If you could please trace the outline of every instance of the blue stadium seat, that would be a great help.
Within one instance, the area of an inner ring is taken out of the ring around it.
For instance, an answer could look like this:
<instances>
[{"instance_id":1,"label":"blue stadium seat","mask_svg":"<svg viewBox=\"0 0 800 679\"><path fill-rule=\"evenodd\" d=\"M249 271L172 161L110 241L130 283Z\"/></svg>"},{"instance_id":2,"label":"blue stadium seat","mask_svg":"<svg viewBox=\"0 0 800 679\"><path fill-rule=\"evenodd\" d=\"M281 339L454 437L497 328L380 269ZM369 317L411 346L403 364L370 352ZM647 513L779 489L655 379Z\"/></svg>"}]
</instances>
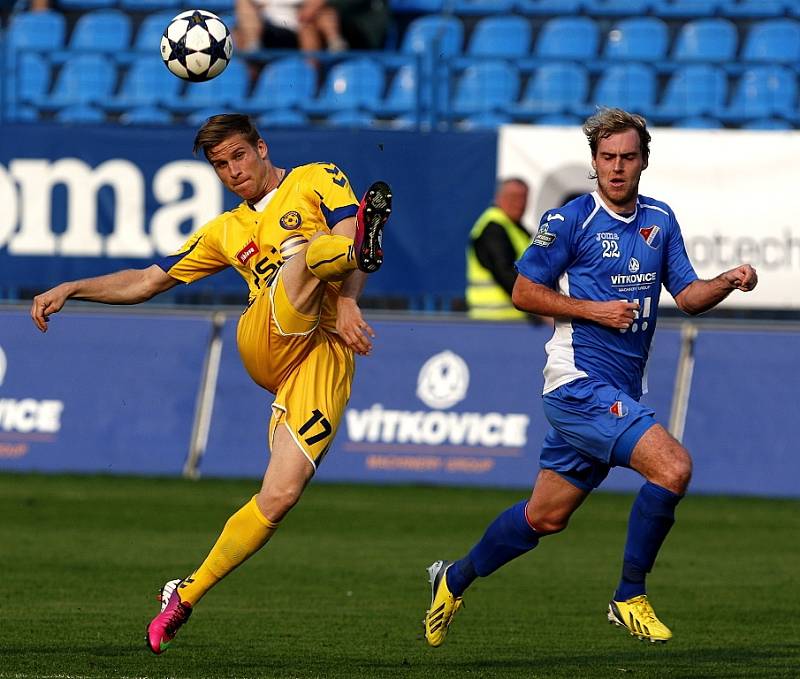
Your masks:
<instances>
[{"instance_id":1,"label":"blue stadium seat","mask_svg":"<svg viewBox=\"0 0 800 679\"><path fill-rule=\"evenodd\" d=\"M778 63L790 64L800 62L800 23L792 19L772 19L753 24L744 41L740 60L747 62Z\"/></svg>"},{"instance_id":2,"label":"blue stadium seat","mask_svg":"<svg viewBox=\"0 0 800 679\"><path fill-rule=\"evenodd\" d=\"M369 113L365 111L353 109L347 110L340 110L333 113L326 118L326 123L331 126L335 127L350 128L367 128L373 126L375 122L374 117Z\"/></svg>"},{"instance_id":3,"label":"blue stadium seat","mask_svg":"<svg viewBox=\"0 0 800 679\"><path fill-rule=\"evenodd\" d=\"M777 117L791 119L796 115L797 85L795 74L790 69L776 65L755 66L744 71L734 89L729 106L716 114L723 120L742 125L746 121L761 118Z\"/></svg>"},{"instance_id":4,"label":"blue stadium seat","mask_svg":"<svg viewBox=\"0 0 800 679\"><path fill-rule=\"evenodd\" d=\"M451 0L450 5L451 10L455 15L490 14L500 14L509 13L513 11L515 0Z\"/></svg>"},{"instance_id":5,"label":"blue stadium seat","mask_svg":"<svg viewBox=\"0 0 800 679\"><path fill-rule=\"evenodd\" d=\"M134 62L123 79L118 95L103 103L106 108L113 111L123 111L130 108L151 106L155 106L162 103L168 104L178 99L182 81L168 71L157 53Z\"/></svg>"},{"instance_id":6,"label":"blue stadium seat","mask_svg":"<svg viewBox=\"0 0 800 679\"><path fill-rule=\"evenodd\" d=\"M489 16L478 21L474 28L466 53L472 56L486 56L512 58L527 55L531 41L531 25L529 20L520 16Z\"/></svg>"},{"instance_id":7,"label":"blue stadium seat","mask_svg":"<svg viewBox=\"0 0 800 679\"><path fill-rule=\"evenodd\" d=\"M115 64L102 55L92 54L80 54L70 59L61 69L51 93L33 101L38 107L51 110L103 102L109 99L116 83L117 73Z\"/></svg>"},{"instance_id":8,"label":"blue stadium seat","mask_svg":"<svg viewBox=\"0 0 800 679\"><path fill-rule=\"evenodd\" d=\"M616 59L650 61L654 62L663 59L667 52L669 37L668 28L665 22L655 17L642 17L622 20L609 31L603 54L603 58Z\"/></svg>"},{"instance_id":9,"label":"blue stadium seat","mask_svg":"<svg viewBox=\"0 0 800 679\"><path fill-rule=\"evenodd\" d=\"M385 80L383 64L367 58L358 58L336 64L329 72L317 99L308 103L305 107L308 112L327 114L343 110L364 109L369 110L378 107L382 98Z\"/></svg>"},{"instance_id":10,"label":"blue stadium seat","mask_svg":"<svg viewBox=\"0 0 800 679\"><path fill-rule=\"evenodd\" d=\"M9 120L13 122L34 122L40 120L40 112L35 106L19 106L14 109L13 113L9 116Z\"/></svg>"},{"instance_id":11,"label":"blue stadium seat","mask_svg":"<svg viewBox=\"0 0 800 679\"><path fill-rule=\"evenodd\" d=\"M660 106L651 114L655 120L670 122L675 119L701 116L705 114L713 114L724 106L727 96L727 76L721 67L708 64L691 64L678 68L669 80Z\"/></svg>"},{"instance_id":12,"label":"blue stadium seat","mask_svg":"<svg viewBox=\"0 0 800 679\"><path fill-rule=\"evenodd\" d=\"M390 8L392 12L407 13L437 13L443 10L444 0L390 0Z\"/></svg>"},{"instance_id":13,"label":"blue stadium seat","mask_svg":"<svg viewBox=\"0 0 800 679\"><path fill-rule=\"evenodd\" d=\"M657 16L664 18L692 18L713 17L725 0L655 0L653 7L653 13Z\"/></svg>"},{"instance_id":14,"label":"blue stadium seat","mask_svg":"<svg viewBox=\"0 0 800 679\"><path fill-rule=\"evenodd\" d=\"M189 125L194 127L198 127L207 121L211 117L218 114L235 112L231 107L214 106L196 110L186 116L185 122Z\"/></svg>"},{"instance_id":15,"label":"blue stadium seat","mask_svg":"<svg viewBox=\"0 0 800 679\"><path fill-rule=\"evenodd\" d=\"M499 126L513 122L511 118L505 114L492 111L482 112L467 117L458 124L459 128L465 130L480 130L495 129Z\"/></svg>"},{"instance_id":16,"label":"blue stadium seat","mask_svg":"<svg viewBox=\"0 0 800 679\"><path fill-rule=\"evenodd\" d=\"M51 56L56 60L61 61L72 59L75 54L98 53L104 53L113 57L118 53L127 51L130 47L132 27L129 15L119 10L113 9L105 9L88 12L80 16L76 22L66 50Z\"/></svg>"},{"instance_id":17,"label":"blue stadium seat","mask_svg":"<svg viewBox=\"0 0 800 679\"><path fill-rule=\"evenodd\" d=\"M160 108L153 106L145 106L130 109L124 112L120 117L120 122L124 124L157 125L165 125L172 124L172 117L170 113Z\"/></svg>"},{"instance_id":18,"label":"blue stadium seat","mask_svg":"<svg viewBox=\"0 0 800 679\"><path fill-rule=\"evenodd\" d=\"M720 9L722 15L735 19L759 19L783 16L784 12L792 6L796 5L795 0L725 0Z\"/></svg>"},{"instance_id":19,"label":"blue stadium seat","mask_svg":"<svg viewBox=\"0 0 800 679\"><path fill-rule=\"evenodd\" d=\"M595 21L588 17L559 17L548 20L542 27L534 51L535 56L551 59L573 59L577 60L594 58L597 53L599 38L599 29Z\"/></svg>"},{"instance_id":20,"label":"blue stadium seat","mask_svg":"<svg viewBox=\"0 0 800 679\"><path fill-rule=\"evenodd\" d=\"M720 129L724 127L721 121L717 118L705 117L690 117L676 120L673 124L673 127L679 128L698 129Z\"/></svg>"},{"instance_id":21,"label":"blue stadium seat","mask_svg":"<svg viewBox=\"0 0 800 679\"><path fill-rule=\"evenodd\" d=\"M249 77L246 66L242 60L233 59L228 65L223 74L207 82L188 82L183 97L163 101L163 105L170 110L187 113L194 110L208 108L215 106L223 107L227 106L238 107L244 100L249 84Z\"/></svg>"},{"instance_id":22,"label":"blue stadium seat","mask_svg":"<svg viewBox=\"0 0 800 679\"><path fill-rule=\"evenodd\" d=\"M268 112L260 116L257 120L258 126L262 128L294 128L307 126L309 123L308 117L302 112L292 109L280 108Z\"/></svg>"},{"instance_id":23,"label":"blue stadium seat","mask_svg":"<svg viewBox=\"0 0 800 679\"><path fill-rule=\"evenodd\" d=\"M596 106L617 107L646 116L647 118L654 106L656 95L656 79L652 67L639 63L626 63L612 65L604 71L598 80L589 107L580 108L575 112L580 112L586 115L593 113Z\"/></svg>"},{"instance_id":24,"label":"blue stadium seat","mask_svg":"<svg viewBox=\"0 0 800 679\"><path fill-rule=\"evenodd\" d=\"M177 15L182 7L182 0L119 0L119 6L123 9L133 12L151 12L168 9L172 11L172 16Z\"/></svg>"},{"instance_id":25,"label":"blue stadium seat","mask_svg":"<svg viewBox=\"0 0 800 679\"><path fill-rule=\"evenodd\" d=\"M63 47L66 34L66 20L63 15L51 10L39 12L30 12L17 14L12 17L6 34L7 44L11 51L34 50L51 51Z\"/></svg>"},{"instance_id":26,"label":"blue stadium seat","mask_svg":"<svg viewBox=\"0 0 800 679\"><path fill-rule=\"evenodd\" d=\"M374 110L382 115L401 116L405 114L416 113L417 108L427 110L430 103L430 89L420 89L417 68L413 65L407 64L399 68L391 80L386 97Z\"/></svg>"},{"instance_id":27,"label":"blue stadium seat","mask_svg":"<svg viewBox=\"0 0 800 679\"><path fill-rule=\"evenodd\" d=\"M589 89L589 76L587 70L581 65L570 62L552 62L540 66L530 77L518 106L513 109L515 115L526 120L535 117L552 114L562 114L581 107L585 103Z\"/></svg>"},{"instance_id":28,"label":"blue stadium seat","mask_svg":"<svg viewBox=\"0 0 800 679\"><path fill-rule=\"evenodd\" d=\"M455 83L452 112L456 116L461 117L488 111L504 111L516 101L519 89L519 74L516 67L505 61L480 61L466 68Z\"/></svg>"},{"instance_id":29,"label":"blue stadium seat","mask_svg":"<svg viewBox=\"0 0 800 679\"><path fill-rule=\"evenodd\" d=\"M692 20L682 26L676 39L671 58L677 61L699 61L721 63L734 60L737 51L738 37L736 26L729 20L718 18Z\"/></svg>"},{"instance_id":30,"label":"blue stadium seat","mask_svg":"<svg viewBox=\"0 0 800 679\"><path fill-rule=\"evenodd\" d=\"M401 51L405 53L424 53L434 50L437 57L457 55L461 53L464 37L464 26L458 18L450 16L424 16L413 20L409 25L404 35L401 45Z\"/></svg>"},{"instance_id":31,"label":"blue stadium seat","mask_svg":"<svg viewBox=\"0 0 800 679\"><path fill-rule=\"evenodd\" d=\"M261 111L269 111L279 104L281 108L289 109L298 107L303 108L313 99L317 85L315 69L302 57L289 56L274 61L266 65L260 74L254 86L251 94L244 104L248 110Z\"/></svg>"},{"instance_id":32,"label":"blue stadium seat","mask_svg":"<svg viewBox=\"0 0 800 679\"><path fill-rule=\"evenodd\" d=\"M229 28L233 25L233 22L228 19L228 15L233 16L235 12L235 0L203 0L201 4L201 8L218 15Z\"/></svg>"},{"instance_id":33,"label":"blue stadium seat","mask_svg":"<svg viewBox=\"0 0 800 679\"><path fill-rule=\"evenodd\" d=\"M88 11L111 8L117 4L117 0L58 0L57 7L63 11L73 11L77 10Z\"/></svg>"},{"instance_id":34,"label":"blue stadium seat","mask_svg":"<svg viewBox=\"0 0 800 679\"><path fill-rule=\"evenodd\" d=\"M106 118L103 111L88 104L78 104L66 107L58 111L55 116L56 121L67 123L79 123L84 124L105 122Z\"/></svg>"},{"instance_id":35,"label":"blue stadium seat","mask_svg":"<svg viewBox=\"0 0 800 679\"><path fill-rule=\"evenodd\" d=\"M749 121L742 125L742 129L759 130L790 130L795 128L789 121L783 119L769 118L760 118L755 120Z\"/></svg>"},{"instance_id":36,"label":"blue stadium seat","mask_svg":"<svg viewBox=\"0 0 800 679\"><path fill-rule=\"evenodd\" d=\"M15 100L25 103L40 100L49 89L51 77L51 68L48 60L39 53L31 52L24 52L19 55L16 65L15 77L11 81L9 86Z\"/></svg>"},{"instance_id":37,"label":"blue stadium seat","mask_svg":"<svg viewBox=\"0 0 800 679\"><path fill-rule=\"evenodd\" d=\"M158 52L162 35L169 24L172 18L176 15L176 11L163 11L149 14L144 17L137 31L133 44L133 50L139 52L150 52L154 50Z\"/></svg>"},{"instance_id":38,"label":"blue stadium seat","mask_svg":"<svg viewBox=\"0 0 800 679\"><path fill-rule=\"evenodd\" d=\"M584 118L578 116L566 114L547 114L536 118L536 125L565 126L569 126L582 125Z\"/></svg>"},{"instance_id":39,"label":"blue stadium seat","mask_svg":"<svg viewBox=\"0 0 800 679\"><path fill-rule=\"evenodd\" d=\"M580 13L583 4L583 0L516 0L516 7L519 12L526 15L549 16L568 16Z\"/></svg>"},{"instance_id":40,"label":"blue stadium seat","mask_svg":"<svg viewBox=\"0 0 800 679\"><path fill-rule=\"evenodd\" d=\"M655 0L584 0L584 11L591 16L618 16L635 17L647 14Z\"/></svg>"}]
</instances>

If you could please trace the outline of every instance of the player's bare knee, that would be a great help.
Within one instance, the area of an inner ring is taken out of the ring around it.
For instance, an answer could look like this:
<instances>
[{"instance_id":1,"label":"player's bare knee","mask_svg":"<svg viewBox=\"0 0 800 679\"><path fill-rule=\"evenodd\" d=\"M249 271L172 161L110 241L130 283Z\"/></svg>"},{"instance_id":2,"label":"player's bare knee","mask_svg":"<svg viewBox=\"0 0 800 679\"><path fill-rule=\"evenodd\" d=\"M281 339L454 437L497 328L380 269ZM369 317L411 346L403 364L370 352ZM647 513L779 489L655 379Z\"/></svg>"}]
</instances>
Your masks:
<instances>
[{"instance_id":1,"label":"player's bare knee","mask_svg":"<svg viewBox=\"0 0 800 679\"><path fill-rule=\"evenodd\" d=\"M561 512L548 512L528 517L530 525L535 531L541 535L551 535L562 531L567 527L569 520L569 515L565 515Z\"/></svg>"},{"instance_id":2,"label":"player's bare knee","mask_svg":"<svg viewBox=\"0 0 800 679\"><path fill-rule=\"evenodd\" d=\"M664 487L673 492L682 495L687 491L692 475L692 461L688 452L681 446L678 443L671 452L668 463L664 465L658 478L652 481Z\"/></svg>"},{"instance_id":3,"label":"player's bare knee","mask_svg":"<svg viewBox=\"0 0 800 679\"><path fill-rule=\"evenodd\" d=\"M285 487L273 487L264 492L262 489L259 505L262 509L266 517L273 521L280 521L298 502L302 494L302 489L287 486Z\"/></svg>"}]
</instances>

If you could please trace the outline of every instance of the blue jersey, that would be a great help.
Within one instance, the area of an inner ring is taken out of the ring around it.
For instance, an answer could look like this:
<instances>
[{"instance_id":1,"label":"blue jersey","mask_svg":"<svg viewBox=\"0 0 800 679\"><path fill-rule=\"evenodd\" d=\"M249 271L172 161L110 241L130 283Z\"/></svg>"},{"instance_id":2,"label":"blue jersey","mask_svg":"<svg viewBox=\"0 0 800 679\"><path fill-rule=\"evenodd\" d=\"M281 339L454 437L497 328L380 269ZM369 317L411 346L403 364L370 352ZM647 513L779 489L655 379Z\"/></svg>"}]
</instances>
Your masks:
<instances>
[{"instance_id":1,"label":"blue jersey","mask_svg":"<svg viewBox=\"0 0 800 679\"><path fill-rule=\"evenodd\" d=\"M652 338L656 325L658 304L662 283L673 297L698 278L687 255L678 223L671 209L665 203L639 195L634 213L626 217L615 213L605 205L598 194L594 193L580 196L562 207L548 211L542 217L538 232L516 265L518 273L536 283L545 285L575 299L600 301L625 300L639 302L639 311L630 329L619 330L581 319L556 319L554 336L546 345L547 361L544 371L545 381L544 394L580 377L590 377L618 387L637 400L646 390L646 365Z\"/></svg>"}]
</instances>

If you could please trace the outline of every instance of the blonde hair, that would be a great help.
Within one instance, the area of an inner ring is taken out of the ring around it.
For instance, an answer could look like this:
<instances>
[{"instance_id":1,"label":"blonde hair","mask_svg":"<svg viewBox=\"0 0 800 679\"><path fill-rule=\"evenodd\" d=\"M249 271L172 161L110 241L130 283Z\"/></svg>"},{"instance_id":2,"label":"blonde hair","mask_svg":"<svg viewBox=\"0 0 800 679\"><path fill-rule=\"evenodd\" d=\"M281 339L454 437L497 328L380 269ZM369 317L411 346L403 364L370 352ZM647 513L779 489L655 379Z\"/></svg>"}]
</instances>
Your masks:
<instances>
[{"instance_id":1,"label":"blonde hair","mask_svg":"<svg viewBox=\"0 0 800 679\"><path fill-rule=\"evenodd\" d=\"M618 108L600 107L597 112L584 122L582 129L590 145L592 159L596 156L599 140L629 129L634 129L638 133L640 141L640 149L644 164L648 163L650 151L649 147L651 136L647 129L647 124L645 118Z\"/></svg>"},{"instance_id":2,"label":"blonde hair","mask_svg":"<svg viewBox=\"0 0 800 679\"><path fill-rule=\"evenodd\" d=\"M196 155L201 148L207 158L210 149L236 134L241 134L249 144L255 148L261 136L249 116L242 114L219 114L208 118L198 131L194 141L193 151Z\"/></svg>"}]
</instances>

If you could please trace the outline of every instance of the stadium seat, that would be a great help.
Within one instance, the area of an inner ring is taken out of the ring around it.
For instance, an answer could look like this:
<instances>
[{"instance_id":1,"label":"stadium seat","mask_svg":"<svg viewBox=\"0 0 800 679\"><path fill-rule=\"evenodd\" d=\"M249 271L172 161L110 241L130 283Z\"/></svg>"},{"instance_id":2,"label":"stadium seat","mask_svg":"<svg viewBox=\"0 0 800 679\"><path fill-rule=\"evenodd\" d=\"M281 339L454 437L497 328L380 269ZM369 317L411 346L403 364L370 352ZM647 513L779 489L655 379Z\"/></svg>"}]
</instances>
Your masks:
<instances>
[{"instance_id":1,"label":"stadium seat","mask_svg":"<svg viewBox=\"0 0 800 679\"><path fill-rule=\"evenodd\" d=\"M678 68L668 81L661 104L651 115L657 121L671 122L676 119L713 114L723 106L727 98L727 76L721 67L708 64L691 64Z\"/></svg>"},{"instance_id":2,"label":"stadium seat","mask_svg":"<svg viewBox=\"0 0 800 679\"><path fill-rule=\"evenodd\" d=\"M103 102L109 99L115 85L117 74L115 64L103 56L95 54L80 54L70 59L62 68L57 77L52 93L35 100L34 103L41 108L51 110Z\"/></svg>"},{"instance_id":3,"label":"stadium seat","mask_svg":"<svg viewBox=\"0 0 800 679\"><path fill-rule=\"evenodd\" d=\"M563 114L546 114L548 115L538 116L535 121L537 125L564 126L569 126L582 125L584 118L573 115Z\"/></svg>"},{"instance_id":4,"label":"stadium seat","mask_svg":"<svg viewBox=\"0 0 800 679\"><path fill-rule=\"evenodd\" d=\"M98 123L105 122L106 119L103 111L88 104L77 104L77 105L65 107L56 113L55 118L57 121L67 123Z\"/></svg>"},{"instance_id":5,"label":"stadium seat","mask_svg":"<svg viewBox=\"0 0 800 679\"><path fill-rule=\"evenodd\" d=\"M591 16L619 16L634 17L646 15L650 9L655 0L584 0L583 7L585 12Z\"/></svg>"},{"instance_id":6,"label":"stadium seat","mask_svg":"<svg viewBox=\"0 0 800 679\"><path fill-rule=\"evenodd\" d=\"M309 64L305 58L290 56L273 61L266 65L260 74L253 88L251 95L243 104L248 110L261 111L270 111L279 102L281 108L289 109L297 107L302 108L313 99L317 86L315 69Z\"/></svg>"},{"instance_id":7,"label":"stadium seat","mask_svg":"<svg viewBox=\"0 0 800 679\"><path fill-rule=\"evenodd\" d=\"M759 19L783 16L784 12L792 6L797 4L792 0L725 0L722 4L720 9L721 15L736 19Z\"/></svg>"},{"instance_id":8,"label":"stadium seat","mask_svg":"<svg viewBox=\"0 0 800 679\"><path fill-rule=\"evenodd\" d=\"M623 20L616 24L609 32L602 56L607 59L626 60L636 60L657 62L663 59L667 51L669 36L667 25L662 20L655 17L643 17Z\"/></svg>"},{"instance_id":9,"label":"stadium seat","mask_svg":"<svg viewBox=\"0 0 800 679\"><path fill-rule=\"evenodd\" d=\"M721 129L724 127L721 121L717 118L703 117L689 117L691 118L678 119L673 123L673 127L679 128L698 129Z\"/></svg>"},{"instance_id":10,"label":"stadium seat","mask_svg":"<svg viewBox=\"0 0 800 679\"><path fill-rule=\"evenodd\" d=\"M48 11L20 13L12 17L6 35L7 45L11 51L34 51L39 50L49 52L63 47L66 34L66 20L63 15L54 11Z\"/></svg>"},{"instance_id":11,"label":"stadium seat","mask_svg":"<svg viewBox=\"0 0 800 679\"><path fill-rule=\"evenodd\" d=\"M516 117L526 120L544 115L555 114L562 114L581 107L585 103L589 89L589 76L584 66L571 62L554 62L544 64L535 71L529 79L519 104L512 109Z\"/></svg>"},{"instance_id":12,"label":"stadium seat","mask_svg":"<svg viewBox=\"0 0 800 679\"><path fill-rule=\"evenodd\" d=\"M108 110L119 111L137 107L155 106L162 103L167 104L178 99L182 81L168 71L157 53L133 63L127 73L123 78L119 94L103 104Z\"/></svg>"},{"instance_id":13,"label":"stadium seat","mask_svg":"<svg viewBox=\"0 0 800 679\"><path fill-rule=\"evenodd\" d=\"M417 54L431 52L438 58L456 55L461 52L464 38L464 26L458 18L450 16L424 16L411 21L405 33L401 45L401 52Z\"/></svg>"},{"instance_id":14,"label":"stadium seat","mask_svg":"<svg viewBox=\"0 0 800 679\"><path fill-rule=\"evenodd\" d=\"M458 127L463 130L480 130L495 129L502 125L511 123L512 121L510 117L504 114L493 111L489 111L471 115L458 123Z\"/></svg>"},{"instance_id":15,"label":"stadium seat","mask_svg":"<svg viewBox=\"0 0 800 679\"><path fill-rule=\"evenodd\" d=\"M328 115L336 111L360 109L371 110L379 105L383 94L385 75L383 64L367 58L359 58L340 62L330 70L317 99L308 103L305 107L308 112Z\"/></svg>"},{"instance_id":16,"label":"stadium seat","mask_svg":"<svg viewBox=\"0 0 800 679\"><path fill-rule=\"evenodd\" d=\"M741 57L741 61L750 62L796 64L800 59L800 23L792 19L772 19L753 24L744 41Z\"/></svg>"},{"instance_id":17,"label":"stadium seat","mask_svg":"<svg viewBox=\"0 0 800 679\"><path fill-rule=\"evenodd\" d=\"M225 113L231 113L235 112L231 107L213 106L196 110L186 116L185 122L192 127L198 127L207 121L212 116Z\"/></svg>"},{"instance_id":18,"label":"stadium seat","mask_svg":"<svg viewBox=\"0 0 800 679\"><path fill-rule=\"evenodd\" d=\"M390 8L392 12L407 13L437 13L443 10L444 0L390 0Z\"/></svg>"},{"instance_id":19,"label":"stadium seat","mask_svg":"<svg viewBox=\"0 0 800 679\"><path fill-rule=\"evenodd\" d=\"M428 109L430 101L430 89L419 90L418 70L416 66L408 64L399 68L391 80L387 94L384 100L379 103L375 111L382 115L401 116L405 114L416 113L418 108L422 111Z\"/></svg>"},{"instance_id":20,"label":"stadium seat","mask_svg":"<svg viewBox=\"0 0 800 679\"><path fill-rule=\"evenodd\" d=\"M9 92L13 100L25 103L40 100L49 89L51 76L51 68L47 59L39 53L31 52L24 52L19 55L16 65L15 76L8 82Z\"/></svg>"},{"instance_id":21,"label":"stadium seat","mask_svg":"<svg viewBox=\"0 0 800 679\"><path fill-rule=\"evenodd\" d=\"M759 130L790 130L795 128L789 121L783 119L769 118L760 118L755 120L749 121L742 125L742 129Z\"/></svg>"},{"instance_id":22,"label":"stadium seat","mask_svg":"<svg viewBox=\"0 0 800 679\"><path fill-rule=\"evenodd\" d=\"M153 106L144 106L130 109L124 112L120 117L120 122L124 124L163 125L172 124L172 117L170 113L160 108Z\"/></svg>"},{"instance_id":23,"label":"stadium seat","mask_svg":"<svg viewBox=\"0 0 800 679\"><path fill-rule=\"evenodd\" d=\"M163 101L163 105L170 110L187 113L194 110L217 106L223 107L228 106L237 107L244 99L249 83L249 76L244 61L234 59L228 65L223 75L206 82L188 82L184 93L182 97Z\"/></svg>"},{"instance_id":24,"label":"stadium seat","mask_svg":"<svg viewBox=\"0 0 800 679\"><path fill-rule=\"evenodd\" d=\"M64 61L72 59L76 54L103 53L114 57L117 53L129 51L131 38L131 19L126 13L115 9L106 9L88 12L80 16L76 21L66 50L59 51L50 57L57 61Z\"/></svg>"},{"instance_id":25,"label":"stadium seat","mask_svg":"<svg viewBox=\"0 0 800 679\"><path fill-rule=\"evenodd\" d=\"M696 61L722 63L731 61L735 59L738 42L738 37L736 26L729 20L718 18L692 20L682 26L676 39L671 58L677 61Z\"/></svg>"},{"instance_id":26,"label":"stadium seat","mask_svg":"<svg viewBox=\"0 0 800 679\"><path fill-rule=\"evenodd\" d=\"M594 58L597 53L599 37L598 25L590 17L559 17L548 20L543 26L535 45L534 54L538 57L550 59L571 59L578 60Z\"/></svg>"},{"instance_id":27,"label":"stadium seat","mask_svg":"<svg viewBox=\"0 0 800 679\"><path fill-rule=\"evenodd\" d=\"M258 118L257 123L260 128L294 128L307 126L309 123L308 117L303 113L296 110L282 108L267 112Z\"/></svg>"},{"instance_id":28,"label":"stadium seat","mask_svg":"<svg viewBox=\"0 0 800 679\"><path fill-rule=\"evenodd\" d=\"M725 0L655 0L653 7L653 13L657 16L664 18L692 18L713 17Z\"/></svg>"},{"instance_id":29,"label":"stadium seat","mask_svg":"<svg viewBox=\"0 0 800 679\"><path fill-rule=\"evenodd\" d=\"M507 62L499 61L481 61L467 67L456 80L451 112L457 117L461 117L488 111L504 111L516 100L519 89L519 75L516 67Z\"/></svg>"},{"instance_id":30,"label":"stadium seat","mask_svg":"<svg viewBox=\"0 0 800 679\"><path fill-rule=\"evenodd\" d=\"M489 14L503 14L512 12L514 7L515 0L450 0L449 5L452 12L457 15L467 15L478 14L482 15Z\"/></svg>"},{"instance_id":31,"label":"stadium seat","mask_svg":"<svg viewBox=\"0 0 800 679\"><path fill-rule=\"evenodd\" d=\"M235 12L235 0L203 0L201 4L202 9L209 11L220 16L229 28L233 26L233 22L228 19L228 16L234 16ZM188 7L185 9L189 9L192 7Z\"/></svg>"},{"instance_id":32,"label":"stadium seat","mask_svg":"<svg viewBox=\"0 0 800 679\"><path fill-rule=\"evenodd\" d=\"M326 123L331 126L335 127L352 128L367 128L374 125L375 121L374 117L369 113L365 111L354 109L335 111L326 118Z\"/></svg>"},{"instance_id":33,"label":"stadium seat","mask_svg":"<svg viewBox=\"0 0 800 679\"><path fill-rule=\"evenodd\" d=\"M490 16L479 20L475 26L466 51L469 56L485 56L507 58L522 57L528 53L531 40L531 25L528 19L518 16Z\"/></svg>"},{"instance_id":34,"label":"stadium seat","mask_svg":"<svg viewBox=\"0 0 800 679\"><path fill-rule=\"evenodd\" d=\"M12 114L9 117L9 121L14 122L34 122L40 120L40 112L35 106L19 106L14 109Z\"/></svg>"},{"instance_id":35,"label":"stadium seat","mask_svg":"<svg viewBox=\"0 0 800 679\"><path fill-rule=\"evenodd\" d=\"M774 117L792 119L796 113L795 104L797 100L797 82L793 71L778 65L755 66L744 71L734 89L729 106L716 114L723 120L741 125L750 120Z\"/></svg>"},{"instance_id":36,"label":"stadium seat","mask_svg":"<svg viewBox=\"0 0 800 679\"><path fill-rule=\"evenodd\" d=\"M58 8L63 11L88 11L111 8L117 4L117 0L58 0Z\"/></svg>"},{"instance_id":37,"label":"stadium seat","mask_svg":"<svg viewBox=\"0 0 800 679\"><path fill-rule=\"evenodd\" d=\"M639 63L626 63L613 65L606 69L598 80L589 107L579 107L575 112L585 115L589 115L594 112L596 106L617 107L640 114L647 118L654 106L656 94L656 79L652 67Z\"/></svg>"},{"instance_id":38,"label":"stadium seat","mask_svg":"<svg viewBox=\"0 0 800 679\"><path fill-rule=\"evenodd\" d=\"M583 4L583 0L516 0L516 7L519 12L525 15L550 16L566 16L579 14Z\"/></svg>"},{"instance_id":39,"label":"stadium seat","mask_svg":"<svg viewBox=\"0 0 800 679\"><path fill-rule=\"evenodd\" d=\"M152 12L162 10L171 10L171 18L178 14L182 6L181 0L119 0L119 5L122 9L132 12Z\"/></svg>"}]
</instances>

